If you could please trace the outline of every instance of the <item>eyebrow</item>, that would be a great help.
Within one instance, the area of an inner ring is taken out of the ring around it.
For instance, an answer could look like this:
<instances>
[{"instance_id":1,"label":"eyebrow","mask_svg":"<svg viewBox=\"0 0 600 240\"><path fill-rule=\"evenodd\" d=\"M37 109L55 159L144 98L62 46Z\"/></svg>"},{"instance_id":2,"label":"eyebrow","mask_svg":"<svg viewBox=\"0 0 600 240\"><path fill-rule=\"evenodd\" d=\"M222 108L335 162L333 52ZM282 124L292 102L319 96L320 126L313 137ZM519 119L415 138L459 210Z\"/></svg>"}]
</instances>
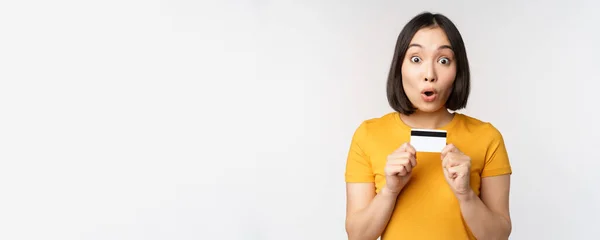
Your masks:
<instances>
[{"instance_id":1,"label":"eyebrow","mask_svg":"<svg viewBox=\"0 0 600 240\"><path fill-rule=\"evenodd\" d=\"M453 50L453 48L449 45L443 45L439 47L438 50L444 49L448 49ZM409 47L409 48L412 47L416 47L423 48L420 44L412 43L414 44L410 44Z\"/></svg>"}]
</instances>

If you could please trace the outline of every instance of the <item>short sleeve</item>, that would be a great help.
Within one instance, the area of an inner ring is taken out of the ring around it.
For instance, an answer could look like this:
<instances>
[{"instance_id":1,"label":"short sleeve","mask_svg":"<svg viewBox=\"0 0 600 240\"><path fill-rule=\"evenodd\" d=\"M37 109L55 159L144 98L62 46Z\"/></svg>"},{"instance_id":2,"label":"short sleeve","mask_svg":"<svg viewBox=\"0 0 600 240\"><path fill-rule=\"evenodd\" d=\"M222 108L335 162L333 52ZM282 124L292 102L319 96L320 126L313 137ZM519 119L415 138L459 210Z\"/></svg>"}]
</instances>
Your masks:
<instances>
[{"instance_id":1,"label":"short sleeve","mask_svg":"<svg viewBox=\"0 0 600 240\"><path fill-rule=\"evenodd\" d=\"M374 182L374 174L371 166L370 159L365 150L365 144L367 140L367 129L366 122L363 122L355 131L353 135L347 157L346 164L345 179L347 183L354 182Z\"/></svg>"},{"instance_id":2,"label":"short sleeve","mask_svg":"<svg viewBox=\"0 0 600 240\"><path fill-rule=\"evenodd\" d=\"M493 126L490 123L489 125L491 133L491 140L487 150L485 162L481 175L481 177L486 177L502 175L507 174L512 174L512 170L507 151L504 141L503 137L499 131Z\"/></svg>"}]
</instances>

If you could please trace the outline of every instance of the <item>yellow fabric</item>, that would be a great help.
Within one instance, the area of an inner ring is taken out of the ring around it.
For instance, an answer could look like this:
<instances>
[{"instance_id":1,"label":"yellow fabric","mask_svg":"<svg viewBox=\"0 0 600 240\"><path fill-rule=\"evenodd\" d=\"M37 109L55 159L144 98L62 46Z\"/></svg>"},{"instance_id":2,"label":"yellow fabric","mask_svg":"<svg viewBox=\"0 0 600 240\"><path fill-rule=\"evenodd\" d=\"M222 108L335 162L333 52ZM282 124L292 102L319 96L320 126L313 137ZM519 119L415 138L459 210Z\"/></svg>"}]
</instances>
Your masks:
<instances>
[{"instance_id":1,"label":"yellow fabric","mask_svg":"<svg viewBox=\"0 0 600 240\"><path fill-rule=\"evenodd\" d=\"M381 239L475 239L462 217L458 202L444 178L441 165L440 153L424 153L417 150L417 166L413 170L411 179L397 198L396 206L386 229ZM393 112L380 117L364 121L356 130L352 139L346 165L345 181L349 183L360 182L374 182L376 187L376 192L380 191L385 184L384 168L386 163L386 157L404 143L410 141L410 127L403 123L398 113ZM481 178L486 177L512 173L511 167L501 133L491 124L463 114L455 113L453 120L448 124L440 129L447 130L447 143L451 143L472 159L471 177L471 187L479 196Z\"/></svg>"}]
</instances>

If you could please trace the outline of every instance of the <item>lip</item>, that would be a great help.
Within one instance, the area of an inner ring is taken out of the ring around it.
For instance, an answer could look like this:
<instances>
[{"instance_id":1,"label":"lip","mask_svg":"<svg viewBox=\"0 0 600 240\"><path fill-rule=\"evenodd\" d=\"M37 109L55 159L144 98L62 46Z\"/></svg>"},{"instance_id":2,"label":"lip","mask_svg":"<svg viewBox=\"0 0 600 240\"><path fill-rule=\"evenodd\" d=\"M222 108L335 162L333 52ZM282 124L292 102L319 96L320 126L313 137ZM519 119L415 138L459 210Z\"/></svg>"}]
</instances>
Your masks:
<instances>
[{"instance_id":1,"label":"lip","mask_svg":"<svg viewBox=\"0 0 600 240\"><path fill-rule=\"evenodd\" d=\"M436 100L438 94L436 90L433 88L426 88L421 91L421 93L422 99L426 102L432 102ZM433 92L433 94L429 96L426 95L425 92Z\"/></svg>"},{"instance_id":2,"label":"lip","mask_svg":"<svg viewBox=\"0 0 600 240\"><path fill-rule=\"evenodd\" d=\"M421 94L425 94L425 92L433 92L435 96L436 93L437 95L437 93L436 89L432 88L426 88L422 90L421 93Z\"/></svg>"}]
</instances>

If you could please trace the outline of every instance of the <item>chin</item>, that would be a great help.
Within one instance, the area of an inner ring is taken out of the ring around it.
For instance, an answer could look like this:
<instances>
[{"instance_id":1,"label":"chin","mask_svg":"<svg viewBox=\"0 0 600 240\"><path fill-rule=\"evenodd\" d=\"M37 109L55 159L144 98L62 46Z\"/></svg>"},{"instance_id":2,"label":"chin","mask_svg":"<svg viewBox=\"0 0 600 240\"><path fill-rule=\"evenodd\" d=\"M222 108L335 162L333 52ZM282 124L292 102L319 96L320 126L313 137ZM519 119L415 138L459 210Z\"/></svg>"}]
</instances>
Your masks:
<instances>
[{"instance_id":1,"label":"chin","mask_svg":"<svg viewBox=\"0 0 600 240\"><path fill-rule=\"evenodd\" d=\"M443 109L445 109L443 105L433 104L422 104L415 107L421 112L430 113L432 113L437 112Z\"/></svg>"}]
</instances>

